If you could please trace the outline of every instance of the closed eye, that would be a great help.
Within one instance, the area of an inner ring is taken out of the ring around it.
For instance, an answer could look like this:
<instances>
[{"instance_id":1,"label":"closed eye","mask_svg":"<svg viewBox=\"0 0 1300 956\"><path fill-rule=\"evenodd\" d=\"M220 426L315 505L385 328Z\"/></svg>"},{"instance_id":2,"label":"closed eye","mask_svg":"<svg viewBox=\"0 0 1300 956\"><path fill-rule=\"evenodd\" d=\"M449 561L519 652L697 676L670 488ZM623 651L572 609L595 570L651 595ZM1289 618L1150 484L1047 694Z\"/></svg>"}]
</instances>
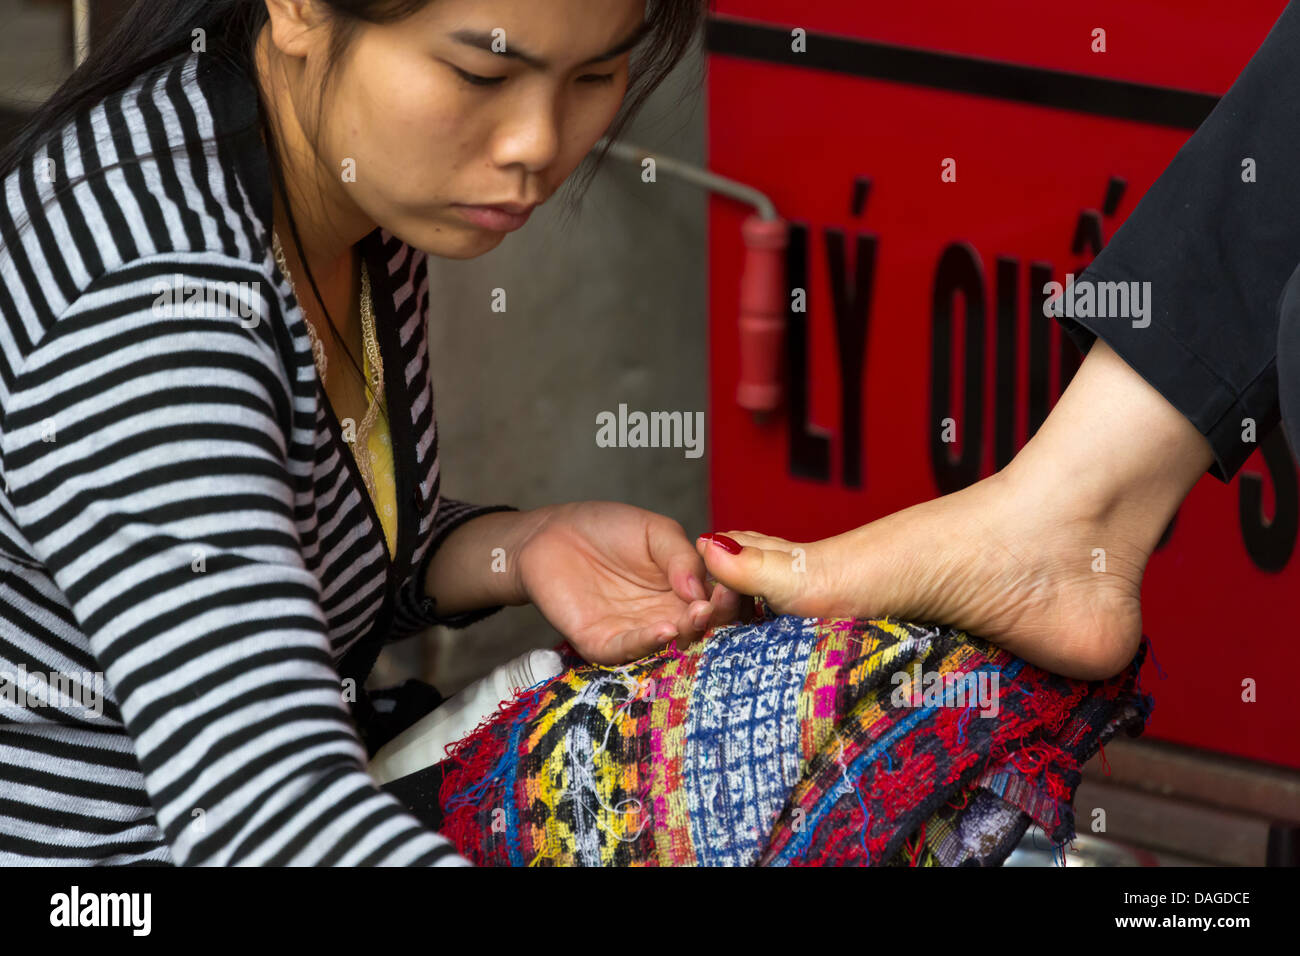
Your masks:
<instances>
[{"instance_id":1,"label":"closed eye","mask_svg":"<svg viewBox=\"0 0 1300 956\"><path fill-rule=\"evenodd\" d=\"M463 81L476 86L495 86L504 82L508 77L487 77L471 73L454 66L451 67ZM579 81L591 85L606 85L614 82L615 73L606 74L590 74L579 77Z\"/></svg>"},{"instance_id":2,"label":"closed eye","mask_svg":"<svg viewBox=\"0 0 1300 956\"><path fill-rule=\"evenodd\" d=\"M507 77L486 77L470 73L452 65L452 69L457 73L460 78L469 83L478 86L490 86L497 85L505 80Z\"/></svg>"}]
</instances>

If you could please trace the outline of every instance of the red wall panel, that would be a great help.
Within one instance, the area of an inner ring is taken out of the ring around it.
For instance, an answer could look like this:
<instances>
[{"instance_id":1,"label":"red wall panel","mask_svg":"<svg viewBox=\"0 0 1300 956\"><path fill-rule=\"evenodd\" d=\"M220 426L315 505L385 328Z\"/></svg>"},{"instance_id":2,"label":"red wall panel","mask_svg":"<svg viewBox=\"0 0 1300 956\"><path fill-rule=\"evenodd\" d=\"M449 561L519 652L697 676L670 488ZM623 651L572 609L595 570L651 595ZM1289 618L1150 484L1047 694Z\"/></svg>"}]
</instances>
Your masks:
<instances>
[{"instance_id":1,"label":"red wall panel","mask_svg":"<svg viewBox=\"0 0 1300 956\"><path fill-rule=\"evenodd\" d=\"M1000 394L1016 409L1009 450L1018 449L1072 375L1078 353L1038 308L1031 286L1081 272L1096 250L1073 251L1081 215L1099 219L1104 243L1196 126L1184 119L1199 98L1153 90L1129 92L1087 82L1088 76L1218 96L1229 86L1286 4L1257 0L1232 6L1185 0L1049 5L1033 2L866 4L851 0L796 4L785 0L723 0L711 25L708 87L710 168L765 191L792 226L792 241L806 256L801 284L809 290L805 330L790 333L807 347L807 368L790 368L786 382L796 402L760 424L738 406L738 290L743 257L740 228L750 210L716 197L710 207L711 508L716 530L751 528L799 540L821 538L940 494L945 465L933 455L935 307L939 263L946 253L973 262L984 313L983 399L976 410L961 409L967 317L962 297L953 295L955 341L947 364L957 416L982 415L979 476L997 468L994 421ZM1157 701L1148 735L1300 768L1300 707L1290 681L1300 667L1294 620L1300 557L1273 571L1246 544L1252 537L1286 553L1288 531L1271 523L1275 480L1293 495L1298 476L1290 463L1272 475L1258 451L1230 486L1204 478L1182 506L1166 545L1152 557L1143 590L1145 625L1164 679L1149 660L1142 679ZM831 277L842 274L839 322L866 333L862 353L843 358L861 368L862 395L845 397ZM960 68L921 78L870 74L893 53L956 53ZM1000 302L1013 303L1018 340L1012 376L998 376L995 333ZM1000 63L1044 71L1001 78L976 95L961 85ZM811 33L807 60L781 55L793 26ZM826 60L822 35L871 44ZM1167 121L1122 118L1145 95ZM1243 487L1263 487L1263 513L1242 514ZM1056 83L1065 91L1063 105L1038 106L1035 93ZM861 255L872 261L870 290L854 288ZM1090 52L1092 28L1107 29L1107 53ZM941 182L941 161L957 160L957 182ZM871 183L861 210L853 209L855 182ZM1245 677L1258 683L1257 702L1240 700ZM1117 206L1106 207L1107 191L1123 185ZM856 406L862 421L845 433Z\"/></svg>"}]
</instances>

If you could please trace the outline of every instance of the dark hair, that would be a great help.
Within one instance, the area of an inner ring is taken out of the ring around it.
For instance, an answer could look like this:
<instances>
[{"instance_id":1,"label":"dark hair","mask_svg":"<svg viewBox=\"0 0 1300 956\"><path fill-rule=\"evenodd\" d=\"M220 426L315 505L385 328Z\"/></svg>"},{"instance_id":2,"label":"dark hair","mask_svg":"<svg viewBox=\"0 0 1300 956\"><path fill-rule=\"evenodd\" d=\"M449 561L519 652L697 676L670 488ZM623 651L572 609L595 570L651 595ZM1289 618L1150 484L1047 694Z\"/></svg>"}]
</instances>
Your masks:
<instances>
[{"instance_id":1,"label":"dark hair","mask_svg":"<svg viewBox=\"0 0 1300 956\"><path fill-rule=\"evenodd\" d=\"M251 77L255 76L253 52L256 39L269 18L265 0L136 0L118 23L0 153L0 180L64 128L68 122L106 97L126 89L139 75L192 48L196 30L203 30L205 55L219 57ZM633 55L627 92L620 110L606 132L607 143L588 157L570 178L565 217L574 213L614 140L643 107L646 100L687 53L713 0L647 0L648 35ZM360 23L387 24L414 14L436 0L319 0L331 16L333 30L325 70L326 82L332 76ZM267 109L259 109L274 187L287 196ZM290 211L289 226L313 292L320 297ZM60 180L59 193L77 184ZM327 312L326 320L338 336Z\"/></svg>"}]
</instances>

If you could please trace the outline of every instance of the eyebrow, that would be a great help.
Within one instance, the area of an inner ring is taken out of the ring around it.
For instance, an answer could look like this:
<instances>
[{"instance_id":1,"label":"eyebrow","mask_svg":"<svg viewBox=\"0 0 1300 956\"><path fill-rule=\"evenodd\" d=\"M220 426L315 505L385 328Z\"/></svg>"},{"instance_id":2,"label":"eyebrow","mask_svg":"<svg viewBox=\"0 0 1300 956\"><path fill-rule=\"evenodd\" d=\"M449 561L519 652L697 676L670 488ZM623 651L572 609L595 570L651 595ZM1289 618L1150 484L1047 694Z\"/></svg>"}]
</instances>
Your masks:
<instances>
[{"instance_id":1,"label":"eyebrow","mask_svg":"<svg viewBox=\"0 0 1300 956\"><path fill-rule=\"evenodd\" d=\"M450 38L458 42L481 49L494 54L520 60L529 66L539 70L546 70L551 66L545 59L518 48L508 48L504 52L491 49L494 39L491 34L469 29L462 29L449 34ZM642 21L630 35L603 53L582 62L577 66L586 66L612 59L636 46L644 36L650 32L651 27L649 21Z\"/></svg>"}]
</instances>

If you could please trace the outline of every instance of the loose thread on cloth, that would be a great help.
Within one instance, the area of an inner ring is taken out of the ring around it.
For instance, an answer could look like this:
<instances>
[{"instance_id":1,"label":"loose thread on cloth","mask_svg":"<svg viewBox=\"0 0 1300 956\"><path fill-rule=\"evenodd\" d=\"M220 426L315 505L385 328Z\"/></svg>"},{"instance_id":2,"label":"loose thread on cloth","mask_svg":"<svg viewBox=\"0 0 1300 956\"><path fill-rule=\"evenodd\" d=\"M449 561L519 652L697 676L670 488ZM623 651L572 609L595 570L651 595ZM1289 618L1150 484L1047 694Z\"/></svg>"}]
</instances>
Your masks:
<instances>
[{"instance_id":1,"label":"loose thread on cloth","mask_svg":"<svg viewBox=\"0 0 1300 956\"><path fill-rule=\"evenodd\" d=\"M568 770L577 780L577 787L572 783L559 793L557 802L571 801L584 812L589 813L594 823L620 842L634 842L639 839L649 822L642 799L635 795L624 798L612 806L600 797L595 772L597 758L608 749L610 735L627 707L640 698L646 685L630 677L625 666L611 669L611 682L628 690L630 694L613 712L608 719L601 745L593 751L588 762L570 759ZM629 836L625 826L621 832L603 819L601 815L583 802L582 797L589 793L601 810L611 817L618 818L633 815L641 817L637 831Z\"/></svg>"},{"instance_id":2,"label":"loose thread on cloth","mask_svg":"<svg viewBox=\"0 0 1300 956\"><path fill-rule=\"evenodd\" d=\"M1067 838L1055 843L1050 841L1047 847L1038 846L1037 836L1035 832L1038 828L1037 824L1031 824L1030 830L1031 842L1035 849L1051 851L1054 866L1067 867L1066 846L1074 841Z\"/></svg>"},{"instance_id":3,"label":"loose thread on cloth","mask_svg":"<svg viewBox=\"0 0 1300 956\"><path fill-rule=\"evenodd\" d=\"M1074 681L1033 668L996 646L959 631L893 620L824 620L769 614L747 624L717 629L683 652L674 647L617 669L585 664L569 651L565 673L523 693L457 747L441 796L449 811L444 832L474 863L525 865L857 864L876 865L998 865L1025 826L1042 826L1061 855L1074 834L1072 802L1081 764L1121 729L1135 737L1145 723L1151 700L1135 690L1142 650L1131 668L1107 681ZM955 680L985 670L999 677L999 707L976 715L976 706L900 706L892 697L891 675L916 665ZM492 827L504 801L506 833Z\"/></svg>"},{"instance_id":4,"label":"loose thread on cloth","mask_svg":"<svg viewBox=\"0 0 1300 956\"><path fill-rule=\"evenodd\" d=\"M1044 722L1055 730L1061 726L1067 714L1062 711L1059 713L1054 712L1049 714L1042 708L1035 708L1044 718ZM1060 805L1053 809L1053 816L1052 823L1053 827L1060 826L1061 818ZM1058 786L1049 786L1048 791L1058 791ZM995 756L996 750L988 756ZM1033 697L1032 693L1028 693L1027 697ZM1024 769L1032 770L1032 767L1024 767ZM941 735L943 735L943 728L940 729ZM1070 791L1073 792L1073 786ZM1045 762L1040 760L1039 763Z\"/></svg>"},{"instance_id":5,"label":"loose thread on cloth","mask_svg":"<svg viewBox=\"0 0 1300 956\"><path fill-rule=\"evenodd\" d=\"M1168 676L1159 663L1154 650L1154 645L1149 636L1145 637L1152 662L1157 671L1158 679L1165 680Z\"/></svg>"},{"instance_id":6,"label":"loose thread on cloth","mask_svg":"<svg viewBox=\"0 0 1300 956\"><path fill-rule=\"evenodd\" d=\"M553 677L542 681L523 691L514 698L501 703L496 714L484 719L473 732L447 747L446 769L438 797L444 812L440 832L455 844L476 838L478 828L478 819L482 798L493 785L499 783L511 765L513 755L507 747L493 760L491 754L475 746L474 742L504 723L512 729L525 720L531 709L546 692L548 686L559 678Z\"/></svg>"}]
</instances>

